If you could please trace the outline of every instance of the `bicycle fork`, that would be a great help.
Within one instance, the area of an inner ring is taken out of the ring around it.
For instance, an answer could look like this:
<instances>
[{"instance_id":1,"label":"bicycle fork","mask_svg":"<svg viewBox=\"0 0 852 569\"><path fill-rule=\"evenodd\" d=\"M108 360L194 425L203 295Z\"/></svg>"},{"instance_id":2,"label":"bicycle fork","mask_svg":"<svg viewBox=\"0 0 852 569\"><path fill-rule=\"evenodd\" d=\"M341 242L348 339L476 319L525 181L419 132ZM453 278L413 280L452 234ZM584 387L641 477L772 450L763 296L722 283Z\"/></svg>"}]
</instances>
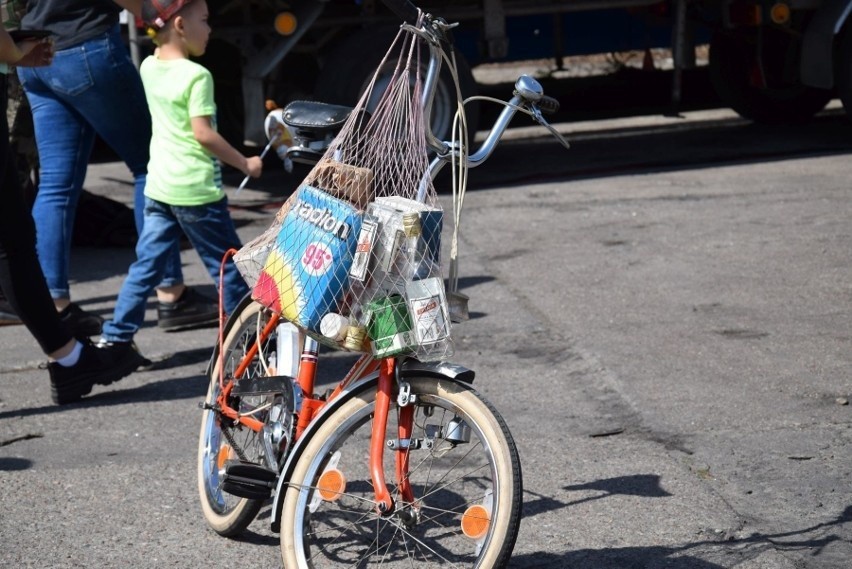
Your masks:
<instances>
[{"instance_id":1,"label":"bicycle fork","mask_svg":"<svg viewBox=\"0 0 852 569\"><path fill-rule=\"evenodd\" d=\"M370 451L370 472L376 498L376 508L381 515L386 516L393 513L395 504L386 484L383 458L386 445L386 431L392 391L397 369L395 358L385 358L381 362L372 428ZM408 446L413 430L414 408L410 403L399 407L398 430L399 445L396 451L396 475L399 491L404 501L413 504L414 498L408 474L409 462L409 450Z\"/></svg>"}]
</instances>

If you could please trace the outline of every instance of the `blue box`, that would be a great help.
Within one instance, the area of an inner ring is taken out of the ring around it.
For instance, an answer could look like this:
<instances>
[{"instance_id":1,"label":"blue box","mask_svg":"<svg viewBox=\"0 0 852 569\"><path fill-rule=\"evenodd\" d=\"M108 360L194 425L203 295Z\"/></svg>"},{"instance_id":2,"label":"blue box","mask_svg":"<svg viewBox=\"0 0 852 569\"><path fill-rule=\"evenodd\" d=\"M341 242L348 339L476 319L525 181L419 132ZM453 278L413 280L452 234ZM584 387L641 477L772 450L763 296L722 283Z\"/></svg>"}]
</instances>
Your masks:
<instances>
[{"instance_id":1,"label":"blue box","mask_svg":"<svg viewBox=\"0 0 852 569\"><path fill-rule=\"evenodd\" d=\"M336 198L316 188L305 185L300 188L290 210L287 214L253 292L254 299L279 313L288 320L315 333L320 333L320 320L329 312L337 312L339 305L349 286L349 274L361 226L362 214L348 202Z\"/></svg>"}]
</instances>

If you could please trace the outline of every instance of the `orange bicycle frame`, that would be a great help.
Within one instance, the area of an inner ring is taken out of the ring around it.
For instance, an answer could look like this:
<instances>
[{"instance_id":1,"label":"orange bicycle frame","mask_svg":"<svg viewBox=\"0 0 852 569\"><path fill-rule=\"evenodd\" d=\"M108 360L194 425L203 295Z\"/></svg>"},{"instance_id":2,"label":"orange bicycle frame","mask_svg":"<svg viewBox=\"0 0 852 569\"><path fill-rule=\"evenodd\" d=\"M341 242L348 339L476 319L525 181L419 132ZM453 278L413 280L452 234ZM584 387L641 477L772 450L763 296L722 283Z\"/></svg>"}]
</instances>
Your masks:
<instances>
[{"instance_id":1,"label":"orange bicycle frame","mask_svg":"<svg viewBox=\"0 0 852 569\"><path fill-rule=\"evenodd\" d=\"M323 406L336 397L353 381L379 370L379 376L370 448L370 471L376 497L377 508L381 514L389 514L393 509L393 500L387 487L383 465L387 423L396 371L396 358L376 360L367 354L362 355L326 399L320 398L314 394L318 357L314 342L306 346L301 355L297 380L302 393L302 404L298 412L295 436L297 441ZM232 380L225 381L221 335L220 333L219 368L219 378L220 389L216 404L221 415L256 432L260 432L265 424L251 416L242 415L229 404L230 396L236 382ZM241 377L259 353L261 347L269 338L282 320L274 315L264 326L258 338L249 348L234 372L234 377ZM407 444L398 449L396 459L396 478L399 489L405 501L414 502L408 476L409 458ZM409 441L413 430L413 408L409 405L399 408L398 438L402 441Z\"/></svg>"}]
</instances>

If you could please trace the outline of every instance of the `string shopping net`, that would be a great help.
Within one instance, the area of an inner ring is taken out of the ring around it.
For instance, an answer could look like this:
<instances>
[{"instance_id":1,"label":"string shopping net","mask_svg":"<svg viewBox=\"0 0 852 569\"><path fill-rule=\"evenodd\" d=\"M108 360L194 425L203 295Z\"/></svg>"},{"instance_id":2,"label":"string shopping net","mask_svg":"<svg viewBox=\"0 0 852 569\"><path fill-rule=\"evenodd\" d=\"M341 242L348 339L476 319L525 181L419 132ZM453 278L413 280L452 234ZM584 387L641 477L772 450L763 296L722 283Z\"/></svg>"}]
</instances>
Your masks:
<instances>
[{"instance_id":1,"label":"string shopping net","mask_svg":"<svg viewBox=\"0 0 852 569\"><path fill-rule=\"evenodd\" d=\"M443 215L429 173L420 69L420 41L416 35L401 29L379 68L384 70L396 57L396 65L385 90L379 96L377 74L327 151L278 213L267 231L246 245L234 259L252 288L253 298L295 324L323 344L345 350L369 353L378 358L409 354L424 360L444 359L452 354L450 320L440 262ZM380 97L372 113L366 110L373 95Z\"/></svg>"}]
</instances>

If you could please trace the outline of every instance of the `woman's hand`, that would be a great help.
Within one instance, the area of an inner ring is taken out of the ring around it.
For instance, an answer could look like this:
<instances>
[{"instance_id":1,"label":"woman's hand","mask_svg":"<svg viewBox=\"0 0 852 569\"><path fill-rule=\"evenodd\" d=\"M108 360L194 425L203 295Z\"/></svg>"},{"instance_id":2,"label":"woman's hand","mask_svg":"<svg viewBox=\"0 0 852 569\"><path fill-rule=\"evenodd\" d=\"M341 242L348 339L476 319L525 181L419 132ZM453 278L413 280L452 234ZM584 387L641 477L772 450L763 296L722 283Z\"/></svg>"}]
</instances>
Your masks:
<instances>
[{"instance_id":1,"label":"woman's hand","mask_svg":"<svg viewBox=\"0 0 852 569\"><path fill-rule=\"evenodd\" d=\"M37 67L50 65L52 63L54 51L53 42L48 38L36 40L24 40L16 44L17 47L23 55L14 65L22 67Z\"/></svg>"}]
</instances>

